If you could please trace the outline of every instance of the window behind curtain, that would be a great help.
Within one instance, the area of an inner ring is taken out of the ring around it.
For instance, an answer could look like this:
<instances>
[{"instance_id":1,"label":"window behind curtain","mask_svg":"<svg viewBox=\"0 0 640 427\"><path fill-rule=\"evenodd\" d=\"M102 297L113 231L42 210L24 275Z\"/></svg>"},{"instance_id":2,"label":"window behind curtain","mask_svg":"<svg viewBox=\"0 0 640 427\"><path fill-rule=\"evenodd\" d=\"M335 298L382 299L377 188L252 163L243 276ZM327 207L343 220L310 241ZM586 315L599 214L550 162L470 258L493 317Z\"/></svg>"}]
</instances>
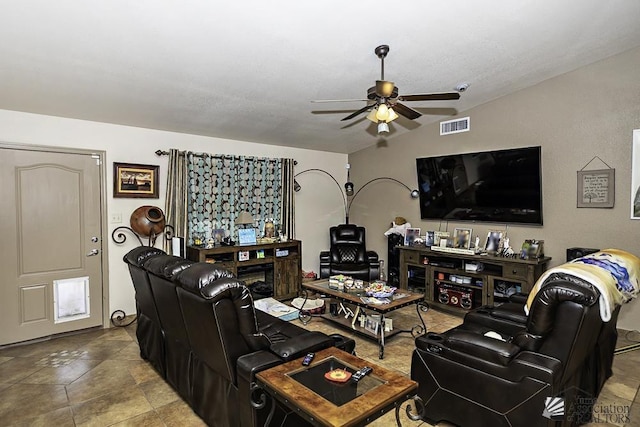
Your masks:
<instances>
[{"instance_id":1,"label":"window behind curtain","mask_svg":"<svg viewBox=\"0 0 640 427\"><path fill-rule=\"evenodd\" d=\"M235 241L237 237L235 220L242 210L249 212L255 220L254 224L261 234L266 219L275 219L277 230L282 222L283 178L282 170L283 160L242 156L214 156L207 154L187 152L186 156L187 160L187 193L188 201L187 224L189 244L193 243L192 238L195 232L208 239L212 229L224 229Z\"/></svg>"}]
</instances>

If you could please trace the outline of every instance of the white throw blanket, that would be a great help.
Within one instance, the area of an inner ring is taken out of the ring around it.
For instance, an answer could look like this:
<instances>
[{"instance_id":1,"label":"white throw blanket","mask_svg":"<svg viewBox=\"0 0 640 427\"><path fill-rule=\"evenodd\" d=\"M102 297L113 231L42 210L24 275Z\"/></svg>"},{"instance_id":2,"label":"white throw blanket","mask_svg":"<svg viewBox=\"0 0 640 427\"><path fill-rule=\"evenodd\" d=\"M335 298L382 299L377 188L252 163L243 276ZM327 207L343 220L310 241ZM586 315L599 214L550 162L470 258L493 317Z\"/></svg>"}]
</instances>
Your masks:
<instances>
[{"instance_id":1,"label":"white throw blanket","mask_svg":"<svg viewBox=\"0 0 640 427\"><path fill-rule=\"evenodd\" d=\"M537 292L544 286L547 278L554 273L565 273L586 281L596 287L600 293L600 315L604 322L609 321L616 306L627 302L638 295L640 288L640 258L627 252L615 249L607 249L577 259L565 264L547 270L537 281L530 293L524 309L527 315Z\"/></svg>"}]
</instances>

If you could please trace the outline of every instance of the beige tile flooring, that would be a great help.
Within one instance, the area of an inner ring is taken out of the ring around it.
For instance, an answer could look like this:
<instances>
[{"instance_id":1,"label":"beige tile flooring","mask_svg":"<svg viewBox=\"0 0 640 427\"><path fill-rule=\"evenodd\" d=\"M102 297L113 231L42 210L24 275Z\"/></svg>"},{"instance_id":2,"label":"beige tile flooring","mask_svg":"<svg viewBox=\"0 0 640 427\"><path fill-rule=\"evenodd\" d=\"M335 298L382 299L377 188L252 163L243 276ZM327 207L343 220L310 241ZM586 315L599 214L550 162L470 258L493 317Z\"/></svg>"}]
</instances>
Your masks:
<instances>
[{"instance_id":1,"label":"beige tile flooring","mask_svg":"<svg viewBox=\"0 0 640 427\"><path fill-rule=\"evenodd\" d=\"M177 395L139 355L134 324L130 327L95 330L31 344L0 349L0 426L200 426L205 425ZM631 407L629 426L640 426L640 412L637 392L640 385L640 350L615 356L614 375L606 384L599 401L603 410L613 405ZM358 355L375 363L409 374L413 340L410 334L399 334L388 342L383 360L379 360L377 344L356 336ZM423 315L430 331L438 332L446 330L459 324L460 318L432 310ZM409 307L393 313L395 327L403 327L417 320L415 310ZM337 331L333 326L319 319L314 319L305 327L331 333ZM395 426L395 415L393 411L371 423L371 427ZM426 426L426 423L412 422L402 413L403 426ZM592 425L625 425L620 422L610 423L601 422ZM622 334L619 343L626 343ZM637 333L631 338L638 339Z\"/></svg>"}]
</instances>

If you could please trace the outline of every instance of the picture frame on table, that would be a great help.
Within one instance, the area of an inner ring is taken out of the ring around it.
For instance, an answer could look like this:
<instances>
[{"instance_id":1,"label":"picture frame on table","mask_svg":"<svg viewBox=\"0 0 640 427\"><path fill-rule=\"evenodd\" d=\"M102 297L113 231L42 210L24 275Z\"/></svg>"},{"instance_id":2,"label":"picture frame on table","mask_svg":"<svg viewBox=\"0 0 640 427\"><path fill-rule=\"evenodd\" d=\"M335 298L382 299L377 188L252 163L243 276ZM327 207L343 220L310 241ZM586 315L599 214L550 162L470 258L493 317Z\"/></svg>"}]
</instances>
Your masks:
<instances>
[{"instance_id":1,"label":"picture frame on table","mask_svg":"<svg viewBox=\"0 0 640 427\"><path fill-rule=\"evenodd\" d=\"M225 230L223 229L212 229L211 234L212 237L216 245L220 245L223 240L225 237Z\"/></svg>"},{"instance_id":2,"label":"picture frame on table","mask_svg":"<svg viewBox=\"0 0 640 427\"><path fill-rule=\"evenodd\" d=\"M523 243L520 254L520 259L536 259L544 256L544 240L526 239Z\"/></svg>"},{"instance_id":3,"label":"picture frame on table","mask_svg":"<svg viewBox=\"0 0 640 427\"><path fill-rule=\"evenodd\" d=\"M472 228L454 228L454 248L463 249L470 249L471 244L472 232Z\"/></svg>"},{"instance_id":4,"label":"picture frame on table","mask_svg":"<svg viewBox=\"0 0 640 427\"><path fill-rule=\"evenodd\" d=\"M426 247L430 247L434 245L435 237L435 232L433 231L426 231L425 236L425 245Z\"/></svg>"},{"instance_id":5,"label":"picture frame on table","mask_svg":"<svg viewBox=\"0 0 640 427\"><path fill-rule=\"evenodd\" d=\"M405 231L405 236L404 245L407 246L414 246L415 242L415 240L420 238L420 228L407 228Z\"/></svg>"},{"instance_id":6,"label":"picture frame on table","mask_svg":"<svg viewBox=\"0 0 640 427\"><path fill-rule=\"evenodd\" d=\"M256 232L255 228L248 228L244 229L238 229L238 239L239 245L254 245L257 243Z\"/></svg>"},{"instance_id":7,"label":"picture frame on table","mask_svg":"<svg viewBox=\"0 0 640 427\"><path fill-rule=\"evenodd\" d=\"M503 232L501 231L494 230L488 232L487 237L485 244L484 251L491 253L497 253L501 249L501 245L503 237Z\"/></svg>"},{"instance_id":8,"label":"picture frame on table","mask_svg":"<svg viewBox=\"0 0 640 427\"><path fill-rule=\"evenodd\" d=\"M434 234L434 241L433 246L442 246L442 245L444 241L444 246L446 247L450 238L450 233L447 231L435 231Z\"/></svg>"},{"instance_id":9,"label":"picture frame on table","mask_svg":"<svg viewBox=\"0 0 640 427\"><path fill-rule=\"evenodd\" d=\"M113 198L159 198L159 165L151 165L114 162L113 179L114 186L113 193Z\"/></svg>"}]
</instances>

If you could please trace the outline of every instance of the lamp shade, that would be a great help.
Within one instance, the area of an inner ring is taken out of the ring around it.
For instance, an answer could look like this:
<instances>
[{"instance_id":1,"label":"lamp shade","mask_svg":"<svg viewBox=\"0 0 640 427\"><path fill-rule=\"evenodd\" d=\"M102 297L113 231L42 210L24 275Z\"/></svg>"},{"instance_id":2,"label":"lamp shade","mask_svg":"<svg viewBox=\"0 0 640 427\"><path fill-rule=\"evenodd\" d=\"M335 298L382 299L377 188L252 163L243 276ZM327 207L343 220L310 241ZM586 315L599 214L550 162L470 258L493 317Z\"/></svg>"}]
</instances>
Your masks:
<instances>
[{"instance_id":1,"label":"lamp shade","mask_svg":"<svg viewBox=\"0 0 640 427\"><path fill-rule=\"evenodd\" d=\"M240 225L253 224L254 220L251 214L245 211L242 211L236 219L235 222L236 225Z\"/></svg>"}]
</instances>

